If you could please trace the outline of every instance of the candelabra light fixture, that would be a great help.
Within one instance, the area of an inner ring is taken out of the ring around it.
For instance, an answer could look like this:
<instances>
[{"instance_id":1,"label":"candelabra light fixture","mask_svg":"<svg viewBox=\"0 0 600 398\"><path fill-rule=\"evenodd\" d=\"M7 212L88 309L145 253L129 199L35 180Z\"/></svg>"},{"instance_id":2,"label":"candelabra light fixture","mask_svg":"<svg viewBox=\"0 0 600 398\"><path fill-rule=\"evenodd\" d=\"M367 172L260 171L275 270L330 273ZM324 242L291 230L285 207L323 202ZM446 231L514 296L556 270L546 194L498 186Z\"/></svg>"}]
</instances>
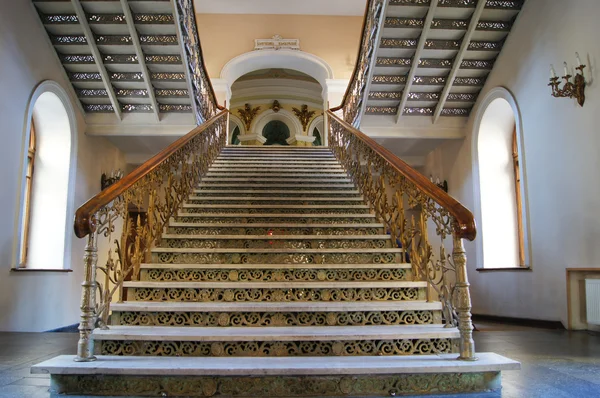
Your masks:
<instances>
[{"instance_id":1,"label":"candelabra light fixture","mask_svg":"<svg viewBox=\"0 0 600 398\"><path fill-rule=\"evenodd\" d=\"M436 185L447 193L448 191L448 185L447 180L445 180L441 181L439 177L436 177L434 183L434 178L431 174L430 176L430 181Z\"/></svg>"},{"instance_id":2,"label":"candelabra light fixture","mask_svg":"<svg viewBox=\"0 0 600 398\"><path fill-rule=\"evenodd\" d=\"M578 53L576 53L576 62L578 66L575 67L575 76L571 76L567 62L564 62L564 76L561 78L565 81L561 89L560 84L560 79L556 74L553 65L550 66L550 73L551 73L549 86L552 88L552 95L557 98L575 98L580 106L583 106L585 102L585 92L586 80L584 74L584 70L586 66L582 64Z\"/></svg>"},{"instance_id":3,"label":"candelabra light fixture","mask_svg":"<svg viewBox=\"0 0 600 398\"><path fill-rule=\"evenodd\" d=\"M121 179L124 175L123 171L119 169L117 170L113 170L110 174L102 173L101 178L101 189L103 190L107 188Z\"/></svg>"}]
</instances>

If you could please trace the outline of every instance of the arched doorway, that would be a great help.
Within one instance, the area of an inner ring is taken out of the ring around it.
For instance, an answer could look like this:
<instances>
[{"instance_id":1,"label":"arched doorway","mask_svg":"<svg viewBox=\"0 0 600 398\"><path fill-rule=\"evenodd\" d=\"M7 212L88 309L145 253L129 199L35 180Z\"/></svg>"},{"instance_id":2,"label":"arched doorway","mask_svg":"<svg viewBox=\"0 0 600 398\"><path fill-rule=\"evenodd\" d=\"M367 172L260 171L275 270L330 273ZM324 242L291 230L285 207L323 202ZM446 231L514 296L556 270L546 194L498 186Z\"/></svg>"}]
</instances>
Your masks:
<instances>
[{"instance_id":1,"label":"arched doorway","mask_svg":"<svg viewBox=\"0 0 600 398\"><path fill-rule=\"evenodd\" d=\"M267 139L264 145L289 145L287 140L290 136L290 130L288 126L283 122L279 120L272 120L266 124L262 131L262 135Z\"/></svg>"}]
</instances>

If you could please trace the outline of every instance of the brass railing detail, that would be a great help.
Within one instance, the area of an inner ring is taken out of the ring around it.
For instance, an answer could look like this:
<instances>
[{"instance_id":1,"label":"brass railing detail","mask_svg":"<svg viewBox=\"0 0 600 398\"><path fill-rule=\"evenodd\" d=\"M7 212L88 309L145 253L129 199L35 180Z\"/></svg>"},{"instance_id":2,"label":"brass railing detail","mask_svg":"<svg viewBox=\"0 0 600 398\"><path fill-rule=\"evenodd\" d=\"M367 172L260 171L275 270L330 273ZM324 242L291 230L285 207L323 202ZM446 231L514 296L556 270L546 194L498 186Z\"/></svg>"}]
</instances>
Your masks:
<instances>
[{"instance_id":1,"label":"brass railing detail","mask_svg":"<svg viewBox=\"0 0 600 398\"><path fill-rule=\"evenodd\" d=\"M383 15L383 11L386 0L368 0L367 3L359 51L355 68L341 106L331 110L336 112L342 109L344 121L353 126L357 127L360 120L362 103L367 100L367 95L366 90L370 73L370 68L376 55L376 51L378 31L383 28L385 16Z\"/></svg>"},{"instance_id":2,"label":"brass railing detail","mask_svg":"<svg viewBox=\"0 0 600 398\"><path fill-rule=\"evenodd\" d=\"M196 113L197 123L202 124L224 108L219 105L216 99L212 85L205 66L196 24L196 15L194 7L193 0L175 0L176 6L177 28L180 32L185 59L184 63L187 67L191 82Z\"/></svg>"},{"instance_id":3,"label":"brass railing detail","mask_svg":"<svg viewBox=\"0 0 600 398\"><path fill-rule=\"evenodd\" d=\"M90 336L95 327L106 327L111 303L115 295L122 301L122 287L125 280L139 280L141 262L148 261L150 249L158 244L170 218L175 215L182 203L191 193L212 162L226 144L226 129L227 111L223 111L174 143L116 183L101 192L78 209L75 216L75 233L80 238L88 237L84 259L85 277L82 287L80 335L77 361L93 361L93 345ZM98 270L102 275L97 279ZM99 256L98 247L102 248Z\"/></svg>"},{"instance_id":4,"label":"brass railing detail","mask_svg":"<svg viewBox=\"0 0 600 398\"><path fill-rule=\"evenodd\" d=\"M463 245L463 239L473 240L477 234L473 215L458 202L422 175L370 138L335 115L332 111L328 111L329 123L329 145L338 159L346 169L365 198L374 210L378 219L384 223L394 242L405 250L401 255L404 261L412 264L413 274L416 279L429 282L431 288L443 305L444 321L448 327L458 327L461 334L460 359L474 360L474 343L472 337L471 304L466 267L466 256ZM445 249L453 244L453 252L450 256ZM428 299L433 299L428 293Z\"/></svg>"}]
</instances>

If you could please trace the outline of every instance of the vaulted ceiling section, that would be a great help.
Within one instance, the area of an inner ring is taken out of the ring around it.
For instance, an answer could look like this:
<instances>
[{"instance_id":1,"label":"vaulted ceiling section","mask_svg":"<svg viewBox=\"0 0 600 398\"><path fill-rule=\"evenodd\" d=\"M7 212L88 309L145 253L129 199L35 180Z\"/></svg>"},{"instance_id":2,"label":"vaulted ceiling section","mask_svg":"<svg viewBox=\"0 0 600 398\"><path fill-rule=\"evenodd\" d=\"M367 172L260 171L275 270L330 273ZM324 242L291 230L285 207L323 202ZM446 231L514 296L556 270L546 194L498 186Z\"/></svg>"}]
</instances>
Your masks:
<instances>
[{"instance_id":1,"label":"vaulted ceiling section","mask_svg":"<svg viewBox=\"0 0 600 398\"><path fill-rule=\"evenodd\" d=\"M189 95L190 85L173 2L169 0L33 0L42 22L86 113L113 113L120 119L127 113L153 113L157 122L164 113L191 113L193 105Z\"/></svg>"},{"instance_id":2,"label":"vaulted ceiling section","mask_svg":"<svg viewBox=\"0 0 600 398\"><path fill-rule=\"evenodd\" d=\"M525 0L389 0L386 11L386 17L376 52L376 60L368 90L366 115L394 116L397 124L405 116L431 116L435 122L442 116L467 117L499 54L517 16Z\"/></svg>"}]
</instances>

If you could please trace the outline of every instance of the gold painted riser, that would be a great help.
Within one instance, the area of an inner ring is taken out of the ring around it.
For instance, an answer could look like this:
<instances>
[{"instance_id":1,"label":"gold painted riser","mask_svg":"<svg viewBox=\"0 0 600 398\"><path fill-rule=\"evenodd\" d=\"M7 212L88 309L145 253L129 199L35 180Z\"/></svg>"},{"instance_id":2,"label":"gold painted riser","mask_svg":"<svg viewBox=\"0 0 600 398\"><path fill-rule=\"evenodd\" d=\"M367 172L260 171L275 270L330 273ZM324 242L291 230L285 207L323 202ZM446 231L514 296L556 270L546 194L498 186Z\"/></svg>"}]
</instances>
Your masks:
<instances>
[{"instance_id":1,"label":"gold painted riser","mask_svg":"<svg viewBox=\"0 0 600 398\"><path fill-rule=\"evenodd\" d=\"M250 207L254 205L261 205L267 203L274 203L283 205L308 206L315 203L315 198L301 199L303 198L292 199L288 200L279 198L265 198L261 199L253 198L222 199L206 197L191 199L187 200L189 204L206 205L246 205ZM327 205L338 205L347 206L361 204L364 202L359 198L353 199L342 199L338 200L326 198L319 198L318 204Z\"/></svg>"},{"instance_id":2,"label":"gold painted riser","mask_svg":"<svg viewBox=\"0 0 600 398\"><path fill-rule=\"evenodd\" d=\"M183 207L183 211L192 214L265 214L316 214L370 214L370 209L366 208L355 207L355 205L350 205L350 208L335 208L323 209L311 207L294 206L294 208L278 208L280 207L266 208L260 207L258 208L249 206L244 208L204 207L187 205ZM335 206L341 206L343 205L336 204Z\"/></svg>"},{"instance_id":3,"label":"gold painted riser","mask_svg":"<svg viewBox=\"0 0 600 398\"><path fill-rule=\"evenodd\" d=\"M293 240L291 236L286 240L276 240L272 237L259 240L231 239L216 240L208 238L202 239L191 239L186 237L189 235L182 235L182 238L162 238L161 247L182 248L243 248L247 249L251 248L264 249L274 248L283 249L339 249L344 248L353 249L366 248L370 249L381 248L392 248L391 239L355 239L351 240L337 239L324 240L316 239L302 239L300 236Z\"/></svg>"},{"instance_id":4,"label":"gold painted riser","mask_svg":"<svg viewBox=\"0 0 600 398\"><path fill-rule=\"evenodd\" d=\"M358 281L371 282L396 281L405 281L412 280L412 270L403 268L378 269L374 267L370 269L354 269L350 268L340 269L304 269L300 268L288 269L266 269L262 268L238 269L224 265L222 269L184 269L180 268L174 269L159 269L145 268L141 270L140 281L169 281L214 282L235 282L239 281L248 282L303 282L324 281L331 282L335 281L354 282Z\"/></svg>"},{"instance_id":5,"label":"gold painted riser","mask_svg":"<svg viewBox=\"0 0 600 398\"><path fill-rule=\"evenodd\" d=\"M319 252L315 249L300 249L292 251L292 249L283 249L279 252L272 252L260 253L254 252L249 249L239 249L239 252L212 252L208 249L169 249L174 250L182 250L182 252L156 252L164 249L156 248L152 254L152 261L165 264L253 264L351 264L355 263L362 264L382 264L399 263L403 262L401 253L387 252L382 249L377 252L361 252L349 253L350 249L346 249L347 252L328 252L324 250L339 250L337 249L323 249ZM204 252L194 252L190 250L208 250ZM213 249L218 250L237 250L235 249ZM366 250L377 250L375 249L361 249ZM267 249L254 249L258 250L269 250Z\"/></svg>"},{"instance_id":6,"label":"gold painted riser","mask_svg":"<svg viewBox=\"0 0 600 398\"><path fill-rule=\"evenodd\" d=\"M219 225L201 226L197 226L191 223L184 224L182 223L175 225L171 223L168 229L168 233L179 234L221 235L312 235L335 236L351 236L374 235L379 235L383 233L383 227L376 224L372 227L364 225L360 226L353 225L347 226L333 226L313 227L301 224L283 227L272 223L265 226L258 226L250 224L242 226L230 226L223 224Z\"/></svg>"},{"instance_id":7,"label":"gold painted riser","mask_svg":"<svg viewBox=\"0 0 600 398\"><path fill-rule=\"evenodd\" d=\"M166 311L162 312L140 311L113 311L111 319L111 325L144 326L237 327L301 326L358 326L399 325L425 325L441 323L441 310L376 311L350 311L338 312L332 311L274 312L240 312L232 310L230 311L213 312L191 311L180 312Z\"/></svg>"},{"instance_id":8,"label":"gold painted riser","mask_svg":"<svg viewBox=\"0 0 600 398\"><path fill-rule=\"evenodd\" d=\"M231 224L237 224L241 223L252 224L259 224L270 223L274 224L281 223L314 224L337 224L341 225L359 223L373 223L377 220L367 214L350 218L343 215L338 216L323 214L318 217L307 215L303 217L296 217L292 214L288 215L283 214L279 215L274 214L270 217L257 215L255 216L244 216L224 218L224 215L194 214L188 213L185 215L181 214L175 217L175 222L194 223Z\"/></svg>"},{"instance_id":9,"label":"gold painted riser","mask_svg":"<svg viewBox=\"0 0 600 398\"><path fill-rule=\"evenodd\" d=\"M95 344L100 355L147 356L202 357L271 357L294 356L300 357L307 356L364 356L444 354L453 352L453 340L445 338L435 339L411 339L377 340L314 341L307 340L295 341L242 341L212 342L190 341L140 341L118 340L104 340Z\"/></svg>"},{"instance_id":10,"label":"gold painted riser","mask_svg":"<svg viewBox=\"0 0 600 398\"><path fill-rule=\"evenodd\" d=\"M163 281L164 287L126 287L126 300L133 301L162 302L225 302L229 303L242 302L342 302L387 302L403 300L426 300L425 288L410 287L344 288L324 288L300 286L296 287L276 288L266 286L262 288L244 288L240 283L240 288L216 288L170 287Z\"/></svg>"}]
</instances>

